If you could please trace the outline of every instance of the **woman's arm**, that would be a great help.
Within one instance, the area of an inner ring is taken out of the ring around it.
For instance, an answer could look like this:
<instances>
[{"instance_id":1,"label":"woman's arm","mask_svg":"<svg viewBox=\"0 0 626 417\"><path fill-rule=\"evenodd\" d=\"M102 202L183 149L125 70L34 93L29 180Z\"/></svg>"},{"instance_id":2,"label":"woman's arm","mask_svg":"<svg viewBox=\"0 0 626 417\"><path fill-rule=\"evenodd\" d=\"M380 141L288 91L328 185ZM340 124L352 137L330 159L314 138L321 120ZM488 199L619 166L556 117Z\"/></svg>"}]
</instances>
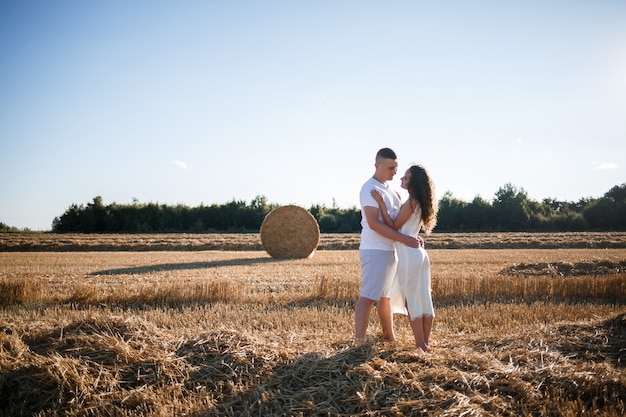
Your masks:
<instances>
[{"instance_id":1,"label":"woman's arm","mask_svg":"<svg viewBox=\"0 0 626 417\"><path fill-rule=\"evenodd\" d=\"M415 200L409 197L409 199L403 203L396 217L394 224L394 228L398 229L403 226L410 217L410 216L414 214L416 208L416 204L417 204Z\"/></svg>"},{"instance_id":2,"label":"woman's arm","mask_svg":"<svg viewBox=\"0 0 626 417\"><path fill-rule=\"evenodd\" d=\"M374 189L370 191L372 196L379 205L384 222L395 230L399 230L399 229L410 217L413 213L415 209L415 204L414 200L410 198L404 203L402 205L395 220L390 217L388 210L382 195L379 191Z\"/></svg>"},{"instance_id":3,"label":"woman's arm","mask_svg":"<svg viewBox=\"0 0 626 417\"><path fill-rule=\"evenodd\" d=\"M381 193L375 189L371 189L371 194L380 207L380 211L382 215L384 223L395 230L399 229L394 226L394 220L390 216L386 204L383 197Z\"/></svg>"}]
</instances>

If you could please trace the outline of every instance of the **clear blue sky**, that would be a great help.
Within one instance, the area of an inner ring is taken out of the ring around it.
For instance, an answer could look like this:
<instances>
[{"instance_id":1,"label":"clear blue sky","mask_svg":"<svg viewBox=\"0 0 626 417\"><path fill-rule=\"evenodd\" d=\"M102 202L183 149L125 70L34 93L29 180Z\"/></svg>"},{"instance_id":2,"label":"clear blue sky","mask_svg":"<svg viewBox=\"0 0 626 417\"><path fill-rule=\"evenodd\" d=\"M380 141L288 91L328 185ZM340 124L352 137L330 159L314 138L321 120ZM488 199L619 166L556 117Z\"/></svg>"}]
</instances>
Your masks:
<instances>
[{"instance_id":1,"label":"clear blue sky","mask_svg":"<svg viewBox=\"0 0 626 417\"><path fill-rule=\"evenodd\" d=\"M479 195L489 201L506 182L524 189L537 202L549 197L569 201L601 196L612 187L626 182L626 1L354 1L56 1L0 0L0 221L14 227L44 230L73 203L86 204L101 195L105 204L138 201L192 206L265 197L278 204L358 206L358 188L373 172L374 155L380 147L392 147L399 155L400 174L413 162L424 164L433 176L439 198L447 191L467 202ZM399 174L391 185L399 189Z\"/></svg>"}]
</instances>

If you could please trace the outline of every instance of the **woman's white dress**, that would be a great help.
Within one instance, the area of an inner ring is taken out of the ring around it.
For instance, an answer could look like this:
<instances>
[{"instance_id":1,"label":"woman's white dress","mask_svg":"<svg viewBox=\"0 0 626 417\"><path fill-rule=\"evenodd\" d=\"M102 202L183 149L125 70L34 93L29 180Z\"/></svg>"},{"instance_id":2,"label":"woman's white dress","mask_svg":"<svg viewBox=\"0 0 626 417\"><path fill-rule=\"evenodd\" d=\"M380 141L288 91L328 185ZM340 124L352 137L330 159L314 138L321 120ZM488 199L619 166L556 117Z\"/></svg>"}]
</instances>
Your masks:
<instances>
[{"instance_id":1,"label":"woman's white dress","mask_svg":"<svg viewBox=\"0 0 626 417\"><path fill-rule=\"evenodd\" d=\"M431 275L429 257L424 248L412 248L396 241L396 247L398 258L398 266L392 289L391 300L392 313L408 314L411 320L427 316L435 317L431 293ZM402 234L417 236L421 225L421 213L419 208L399 230Z\"/></svg>"}]
</instances>

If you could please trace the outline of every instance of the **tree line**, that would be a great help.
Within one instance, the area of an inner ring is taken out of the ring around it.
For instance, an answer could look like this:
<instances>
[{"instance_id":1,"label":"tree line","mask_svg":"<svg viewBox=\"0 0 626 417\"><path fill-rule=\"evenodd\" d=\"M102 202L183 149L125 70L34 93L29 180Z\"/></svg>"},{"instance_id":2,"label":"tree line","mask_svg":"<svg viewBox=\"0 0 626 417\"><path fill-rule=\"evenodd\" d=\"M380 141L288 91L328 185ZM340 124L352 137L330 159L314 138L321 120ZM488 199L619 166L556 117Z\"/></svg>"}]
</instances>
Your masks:
<instances>
[{"instance_id":1,"label":"tree line","mask_svg":"<svg viewBox=\"0 0 626 417\"><path fill-rule=\"evenodd\" d=\"M181 232L192 233L225 232L235 233L258 232L265 216L280 205L268 202L267 197L261 195L254 198L249 204L243 200L233 200L221 205L216 204L191 207L182 204L172 205L153 203L144 204L135 200L132 204L104 204L101 196L94 198L92 202L85 205L72 204L61 216L54 219L51 230L56 233L174 233ZM308 209L318 222L321 232L349 232L360 231L360 212L359 208L342 209L335 206L329 208L323 205L313 205Z\"/></svg>"},{"instance_id":2,"label":"tree line","mask_svg":"<svg viewBox=\"0 0 626 417\"><path fill-rule=\"evenodd\" d=\"M438 224L434 232L529 231L603 231L626 230L626 184L613 187L601 198L583 198L576 202L568 202L547 198L540 202L529 199L526 191L511 184L506 184L496 192L492 200L488 201L479 196L468 202L455 198L452 193L446 192L439 201ZM268 203L267 197L259 195L249 203L242 200L235 200L222 204L202 205L195 207L149 203L145 204L134 200L132 204L105 204L99 195L86 205L72 204L61 216L54 218L51 231L58 233L157 233L258 232L265 216L280 205ZM345 209L317 204L308 209L318 222L321 233L351 233L360 232L361 209L354 207Z\"/></svg>"}]
</instances>

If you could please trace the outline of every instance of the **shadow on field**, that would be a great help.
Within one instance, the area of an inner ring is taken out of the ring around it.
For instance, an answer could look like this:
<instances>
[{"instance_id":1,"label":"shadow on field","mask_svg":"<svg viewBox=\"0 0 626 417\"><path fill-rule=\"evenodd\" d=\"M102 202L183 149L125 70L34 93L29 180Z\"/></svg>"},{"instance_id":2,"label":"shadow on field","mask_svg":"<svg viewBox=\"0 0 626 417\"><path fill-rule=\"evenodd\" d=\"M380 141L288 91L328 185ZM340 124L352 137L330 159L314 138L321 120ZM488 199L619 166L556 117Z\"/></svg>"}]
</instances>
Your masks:
<instances>
[{"instance_id":1,"label":"shadow on field","mask_svg":"<svg viewBox=\"0 0 626 417\"><path fill-rule=\"evenodd\" d=\"M186 385L190 389L202 387L216 396L217 415L318 415L335 414L340 411L357 414L365 408L366 404L356 393L361 387L362 372L360 366L370 361L377 355L373 342L369 342L346 348L335 355L327 356L316 352L306 353L290 361L286 356L277 362L275 356L283 355L279 350L261 351L237 334L237 341L221 340L225 335L215 334L204 340L191 341L178 349L177 355L188 360L196 371L189 374ZM202 416L213 410L199 410L192 416Z\"/></svg>"},{"instance_id":2,"label":"shadow on field","mask_svg":"<svg viewBox=\"0 0 626 417\"><path fill-rule=\"evenodd\" d=\"M90 320L78 321L68 325L51 329L34 337L24 335L22 339L31 352L44 356L50 356L56 354L68 357L86 358L102 365L113 365L120 359L114 343L110 343L115 339L130 340L138 334L139 329L132 327L120 320Z\"/></svg>"},{"instance_id":3,"label":"shadow on field","mask_svg":"<svg viewBox=\"0 0 626 417\"><path fill-rule=\"evenodd\" d=\"M21 337L7 329L0 328L0 332L15 346L24 350L9 352L14 356L13 365L0 375L0 415L76 415L76 409L84 408L91 409L94 415L110 415L111 410L124 410L145 415L143 408L151 398L133 398L133 392L141 392L142 388L158 386L162 377L169 382L178 382L176 362L165 360L160 349L149 344L146 335L154 333L152 328L115 319L90 319L55 328L32 337L26 335ZM92 400L105 395L110 400L102 404Z\"/></svg>"},{"instance_id":4,"label":"shadow on field","mask_svg":"<svg viewBox=\"0 0 626 417\"><path fill-rule=\"evenodd\" d=\"M558 330L561 336L556 348L566 356L570 358L577 359L589 362L603 362L607 360L617 367L622 368L626 367L626 312L603 322L598 325L567 325L559 327Z\"/></svg>"},{"instance_id":5,"label":"shadow on field","mask_svg":"<svg viewBox=\"0 0 626 417\"><path fill-rule=\"evenodd\" d=\"M216 268L220 267L249 265L271 263L284 261L289 259L261 258L247 258L243 259L237 259L201 262L179 263L171 263L151 265L111 269L91 272L89 275L95 276L100 275L115 275L138 274L166 271L202 269Z\"/></svg>"}]
</instances>

